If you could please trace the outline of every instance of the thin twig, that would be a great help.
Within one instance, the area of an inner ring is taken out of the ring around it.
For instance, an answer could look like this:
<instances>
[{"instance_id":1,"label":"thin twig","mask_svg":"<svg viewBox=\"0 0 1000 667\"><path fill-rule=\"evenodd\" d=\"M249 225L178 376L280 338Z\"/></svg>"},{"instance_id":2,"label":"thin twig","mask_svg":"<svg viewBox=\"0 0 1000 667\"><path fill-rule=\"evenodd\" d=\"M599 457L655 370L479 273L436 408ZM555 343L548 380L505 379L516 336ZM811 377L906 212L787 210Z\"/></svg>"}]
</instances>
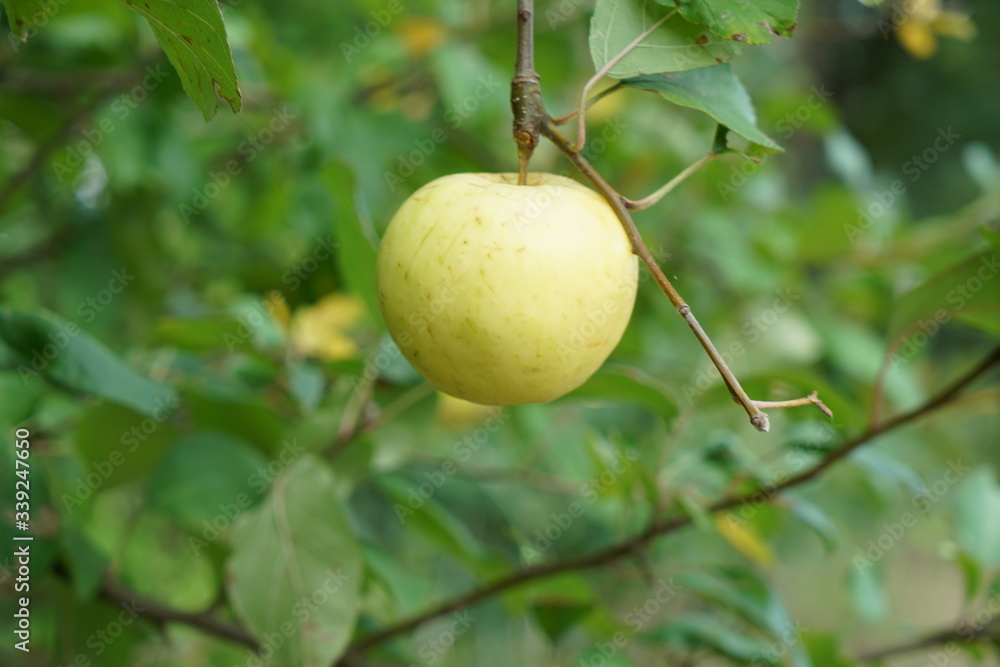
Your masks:
<instances>
[{"instance_id":1,"label":"thin twig","mask_svg":"<svg viewBox=\"0 0 1000 667\"><path fill-rule=\"evenodd\" d=\"M480 601L516 588L530 582L569 572L595 568L634 554L637 549L654 539L691 525L692 518L685 514L654 521L643 532L604 550L576 558L526 567L479 588L445 601L427 611L389 626L355 643L355 650L364 651L410 631L431 620L465 608ZM901 414L881 424L872 425L862 433L844 443L811 468L777 485L759 486L741 494L728 494L705 509L710 513L715 513L760 500L762 493L765 498L772 499L782 492L810 481L855 450L881 435L910 423L953 401L962 391L1000 361L1000 346L991 354L942 392L915 409Z\"/></svg>"},{"instance_id":2,"label":"thin twig","mask_svg":"<svg viewBox=\"0 0 1000 667\"><path fill-rule=\"evenodd\" d=\"M720 153L712 151L690 165L659 189L650 195L640 200L632 200L624 199L624 203L627 209L632 210L643 210L657 203L700 168L718 157Z\"/></svg>"}]
</instances>

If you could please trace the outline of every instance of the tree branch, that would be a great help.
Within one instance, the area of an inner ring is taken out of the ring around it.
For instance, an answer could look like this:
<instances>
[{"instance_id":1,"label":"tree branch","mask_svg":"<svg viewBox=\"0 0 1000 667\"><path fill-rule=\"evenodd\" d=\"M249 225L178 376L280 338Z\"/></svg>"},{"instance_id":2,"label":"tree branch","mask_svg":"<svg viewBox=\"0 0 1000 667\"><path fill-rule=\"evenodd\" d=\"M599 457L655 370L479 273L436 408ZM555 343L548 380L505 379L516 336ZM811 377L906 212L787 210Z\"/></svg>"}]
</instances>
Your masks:
<instances>
[{"instance_id":1,"label":"tree branch","mask_svg":"<svg viewBox=\"0 0 1000 667\"><path fill-rule=\"evenodd\" d=\"M208 635L240 644L255 651L260 648L255 638L243 628L223 621L208 612L193 613L176 610L139 595L121 585L111 575L106 575L98 595L100 599L119 605L127 605L140 617L162 629L167 623L177 623L194 627Z\"/></svg>"},{"instance_id":2,"label":"tree branch","mask_svg":"<svg viewBox=\"0 0 1000 667\"><path fill-rule=\"evenodd\" d=\"M872 662L883 659L953 642L958 643L969 643L986 639L1000 639L1000 619L995 619L977 628L965 628L961 626L951 629L942 630L907 642L862 653L856 658L859 663Z\"/></svg>"},{"instance_id":3,"label":"tree branch","mask_svg":"<svg viewBox=\"0 0 1000 667\"><path fill-rule=\"evenodd\" d=\"M643 532L607 549L576 558L526 567L479 588L445 601L422 613L389 626L356 642L353 648L357 651L365 651L412 630L431 620L534 581L568 572L592 569L631 555L655 538L674 532L691 524L693 519L687 515L677 515L652 522ZM753 502L759 502L761 494L770 499L791 488L799 486L813 479L855 450L881 435L910 423L953 401L964 389L1000 362L1000 346L982 361L942 392L915 409L901 414L881 424L873 424L862 433L842 444L811 468L775 486L760 486L740 494L729 494L706 508L706 512L715 513Z\"/></svg>"}]
</instances>

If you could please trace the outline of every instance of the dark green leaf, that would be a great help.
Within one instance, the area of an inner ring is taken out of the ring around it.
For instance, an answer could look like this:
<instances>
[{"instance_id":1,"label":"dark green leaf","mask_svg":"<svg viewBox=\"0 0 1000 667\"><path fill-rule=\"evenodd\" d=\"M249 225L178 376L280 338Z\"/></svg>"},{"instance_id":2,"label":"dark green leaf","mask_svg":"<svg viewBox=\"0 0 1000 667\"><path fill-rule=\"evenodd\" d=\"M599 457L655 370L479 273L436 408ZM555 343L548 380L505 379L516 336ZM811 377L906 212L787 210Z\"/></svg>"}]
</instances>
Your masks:
<instances>
[{"instance_id":1,"label":"dark green leaf","mask_svg":"<svg viewBox=\"0 0 1000 667\"><path fill-rule=\"evenodd\" d=\"M669 424L678 415L678 406L668 387L657 379L637 369L621 366L605 366L592 376L581 386L567 395L566 399L595 399L643 405L660 416Z\"/></svg>"},{"instance_id":2,"label":"dark green leaf","mask_svg":"<svg viewBox=\"0 0 1000 667\"><path fill-rule=\"evenodd\" d=\"M674 0L682 16L693 23L705 25L714 33L722 38L743 43L761 44L770 42L775 35L790 36L795 27L797 13L799 5L798 0L742 0L735 2L728 0ZM667 0L657 0L665 5Z\"/></svg>"},{"instance_id":3,"label":"dark green leaf","mask_svg":"<svg viewBox=\"0 0 1000 667\"><path fill-rule=\"evenodd\" d=\"M532 605L532 611L539 625L551 641L556 642L569 630L576 626L590 613L592 606L588 604L583 604L570 601L548 601Z\"/></svg>"},{"instance_id":4,"label":"dark green leaf","mask_svg":"<svg viewBox=\"0 0 1000 667\"><path fill-rule=\"evenodd\" d=\"M221 11L216 0L197 0L193 2L181 3L176 0L121 0L131 9L147 19L157 39L180 77L184 90L202 113L205 120L211 120L217 112L217 94L227 101L234 112L239 112L243 105Z\"/></svg>"},{"instance_id":5,"label":"dark green leaf","mask_svg":"<svg viewBox=\"0 0 1000 667\"><path fill-rule=\"evenodd\" d=\"M894 340L901 336L907 336L898 353L909 358L955 316L1000 336L1000 280L996 280L1000 268L997 251L991 249L976 255L932 277L919 287L898 299L890 322L888 338Z\"/></svg>"},{"instance_id":6,"label":"dark green leaf","mask_svg":"<svg viewBox=\"0 0 1000 667\"><path fill-rule=\"evenodd\" d=\"M373 318L380 322L381 318L376 280L375 263L376 255L375 251L362 230L355 200L357 196L354 173L350 168L339 162L332 162L323 171L324 180L336 205L334 222L338 243L338 263L344 280L350 289L363 298Z\"/></svg>"},{"instance_id":7,"label":"dark green leaf","mask_svg":"<svg viewBox=\"0 0 1000 667\"><path fill-rule=\"evenodd\" d=\"M674 16L661 25L612 67L607 76L621 79L646 74L680 71L710 66L732 58L738 49L737 43L720 37L678 16ZM643 33L672 11L648 2L639 3L632 0L598 0L591 24L589 40L591 55L597 69L603 68Z\"/></svg>"},{"instance_id":8,"label":"dark green leaf","mask_svg":"<svg viewBox=\"0 0 1000 667\"><path fill-rule=\"evenodd\" d=\"M71 577L73 588L77 596L81 599L88 599L94 596L101 584L104 573L108 565L109 557L103 552L79 529L71 526L65 526L60 532L60 541L61 555L67 564Z\"/></svg>"},{"instance_id":9,"label":"dark green leaf","mask_svg":"<svg viewBox=\"0 0 1000 667\"><path fill-rule=\"evenodd\" d=\"M192 435L176 443L167 454L151 476L148 489L150 506L182 521L195 524L203 520L210 520L221 514L237 514L257 504L267 488L267 460L252 446L225 434L204 432Z\"/></svg>"},{"instance_id":10,"label":"dark green leaf","mask_svg":"<svg viewBox=\"0 0 1000 667\"><path fill-rule=\"evenodd\" d=\"M174 408L168 405L153 418L144 416L128 408L109 403L104 403L88 409L78 420L74 437L76 449L82 461L85 474L73 490L81 501L89 495L88 491L96 491L97 487L89 482L100 479L100 486L110 486L134 479L152 470L179 435L178 429L167 421Z\"/></svg>"},{"instance_id":11,"label":"dark green leaf","mask_svg":"<svg viewBox=\"0 0 1000 667\"><path fill-rule=\"evenodd\" d=\"M756 126L756 115L750 97L729 63L678 72L651 74L623 80L625 85L655 92L671 102L703 111L719 123L770 152L778 152L782 149Z\"/></svg>"},{"instance_id":12,"label":"dark green leaf","mask_svg":"<svg viewBox=\"0 0 1000 667\"><path fill-rule=\"evenodd\" d=\"M331 664L345 651L357 618L362 567L361 552L336 490L334 478L324 463L310 456L290 465L277 479L267 502L256 510L243 514L232 535L234 552L229 564L228 590L238 614L260 640L275 633L283 637L284 643L271 643L276 664L321 667ZM289 625L298 630L290 636L282 634Z\"/></svg>"},{"instance_id":13,"label":"dark green leaf","mask_svg":"<svg viewBox=\"0 0 1000 667\"><path fill-rule=\"evenodd\" d=\"M144 377L129 367L102 345L85 333L74 323L55 316L0 309L0 338L17 357L16 370L23 379L42 375L64 389L92 395L130 407L145 415L153 415L166 404L174 404L177 396L171 387Z\"/></svg>"},{"instance_id":14,"label":"dark green leaf","mask_svg":"<svg viewBox=\"0 0 1000 667\"><path fill-rule=\"evenodd\" d=\"M667 644L682 649L707 649L744 664L758 658L765 653L769 645L760 639L742 634L735 628L726 626L716 617L708 614L688 613L679 616L645 635L645 639Z\"/></svg>"}]
</instances>

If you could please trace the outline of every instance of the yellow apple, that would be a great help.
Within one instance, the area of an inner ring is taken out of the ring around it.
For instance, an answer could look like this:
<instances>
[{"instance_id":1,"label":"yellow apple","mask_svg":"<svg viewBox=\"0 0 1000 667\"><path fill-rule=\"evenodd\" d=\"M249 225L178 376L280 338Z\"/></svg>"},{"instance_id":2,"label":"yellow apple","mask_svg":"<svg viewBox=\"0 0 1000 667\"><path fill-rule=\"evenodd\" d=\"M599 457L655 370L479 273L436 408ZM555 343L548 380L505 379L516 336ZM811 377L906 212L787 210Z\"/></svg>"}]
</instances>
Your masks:
<instances>
[{"instance_id":1,"label":"yellow apple","mask_svg":"<svg viewBox=\"0 0 1000 667\"><path fill-rule=\"evenodd\" d=\"M466 173L442 177L417 190L398 210L381 241L376 264L381 309L390 334L413 367L436 388L455 397L482 404L501 405L549 402L577 388L599 368L620 340L631 315L637 287L638 266L629 241L612 209L598 193L568 178L546 173L530 174L527 185L517 185L517 174Z\"/></svg>"}]
</instances>

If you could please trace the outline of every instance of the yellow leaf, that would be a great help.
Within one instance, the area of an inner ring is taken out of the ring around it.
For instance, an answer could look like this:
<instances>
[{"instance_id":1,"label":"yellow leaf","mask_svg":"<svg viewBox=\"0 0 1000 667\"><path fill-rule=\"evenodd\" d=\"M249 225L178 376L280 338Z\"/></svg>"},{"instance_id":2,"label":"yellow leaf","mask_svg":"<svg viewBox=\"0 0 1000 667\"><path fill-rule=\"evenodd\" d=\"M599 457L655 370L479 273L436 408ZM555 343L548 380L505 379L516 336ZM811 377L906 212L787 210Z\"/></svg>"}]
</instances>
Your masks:
<instances>
[{"instance_id":1,"label":"yellow leaf","mask_svg":"<svg viewBox=\"0 0 1000 667\"><path fill-rule=\"evenodd\" d=\"M301 353L328 361L352 358L358 354L357 344L346 334L361 321L364 313L364 304L357 296L335 293L325 297L312 306L301 307L296 310L291 320L291 337L294 347Z\"/></svg>"},{"instance_id":2,"label":"yellow leaf","mask_svg":"<svg viewBox=\"0 0 1000 667\"><path fill-rule=\"evenodd\" d=\"M401 20L398 30L398 35L404 49L409 57L414 58L422 57L442 44L447 37L448 29L441 21L430 17L407 17Z\"/></svg>"},{"instance_id":3,"label":"yellow leaf","mask_svg":"<svg viewBox=\"0 0 1000 667\"><path fill-rule=\"evenodd\" d=\"M901 25L897 32L897 37L900 43L910 54L919 59L926 59L932 56L937 50L937 40L928 24L917 23L910 21Z\"/></svg>"},{"instance_id":4,"label":"yellow leaf","mask_svg":"<svg viewBox=\"0 0 1000 667\"><path fill-rule=\"evenodd\" d=\"M715 515L714 520L716 531L735 549L749 560L763 567L768 567L774 562L775 556L771 548L750 524L743 520L736 517L729 513Z\"/></svg>"},{"instance_id":5,"label":"yellow leaf","mask_svg":"<svg viewBox=\"0 0 1000 667\"><path fill-rule=\"evenodd\" d=\"M271 290L266 296L266 303L273 320L283 328L287 329L291 320L290 310L282 292L278 290Z\"/></svg>"},{"instance_id":6,"label":"yellow leaf","mask_svg":"<svg viewBox=\"0 0 1000 667\"><path fill-rule=\"evenodd\" d=\"M942 11L934 20L931 27L939 34L943 36L953 37L964 41L968 41L974 38L978 32L975 23L965 14L953 11Z\"/></svg>"}]
</instances>

